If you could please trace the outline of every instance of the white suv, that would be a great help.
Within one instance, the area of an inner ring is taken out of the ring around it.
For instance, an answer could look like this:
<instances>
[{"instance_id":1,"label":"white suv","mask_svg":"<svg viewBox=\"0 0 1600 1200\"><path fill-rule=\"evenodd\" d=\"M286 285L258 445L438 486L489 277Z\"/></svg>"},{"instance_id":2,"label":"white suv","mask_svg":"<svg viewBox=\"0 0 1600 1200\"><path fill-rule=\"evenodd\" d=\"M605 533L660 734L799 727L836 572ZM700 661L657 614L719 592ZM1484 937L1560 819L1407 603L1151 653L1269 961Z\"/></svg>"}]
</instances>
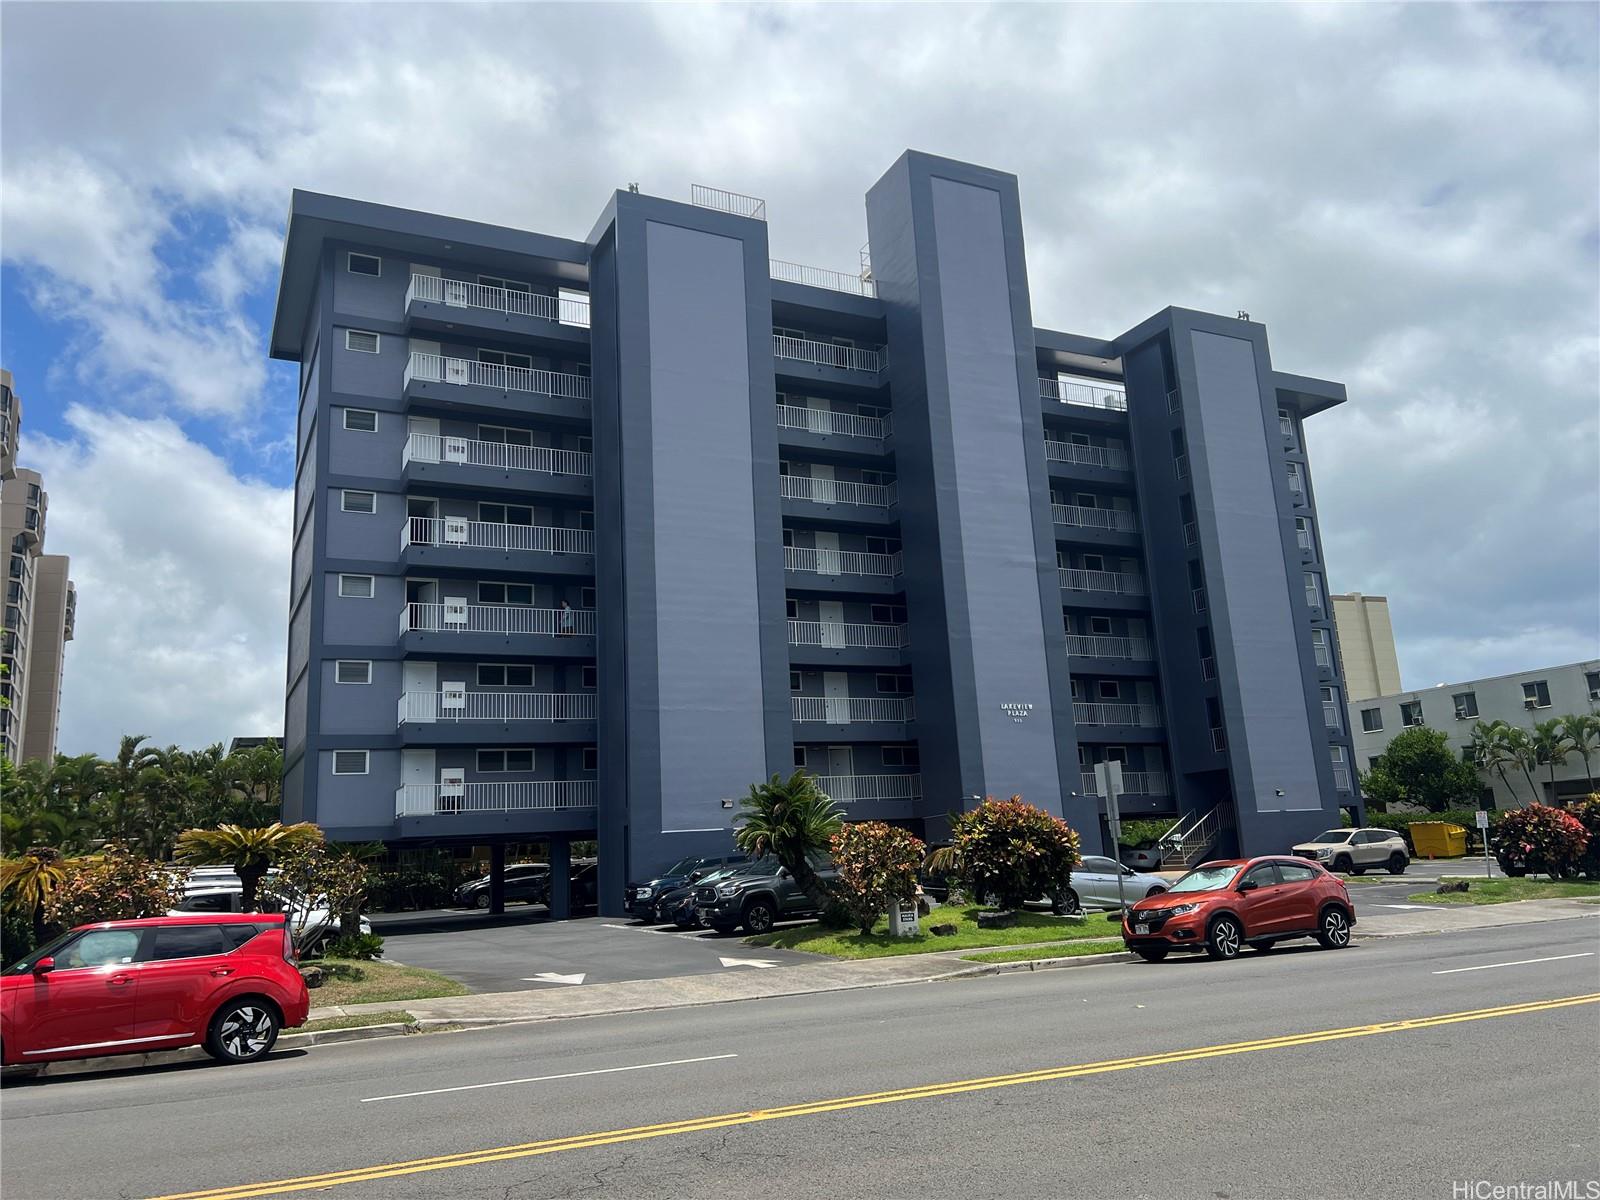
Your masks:
<instances>
[{"instance_id":1,"label":"white suv","mask_svg":"<svg viewBox=\"0 0 1600 1200\"><path fill-rule=\"evenodd\" d=\"M1374 828L1328 830L1307 842L1297 844L1291 848L1294 855L1318 862L1331 871L1359 875L1368 869L1383 868L1396 875L1403 873L1408 865L1409 857L1405 840L1398 832Z\"/></svg>"}]
</instances>

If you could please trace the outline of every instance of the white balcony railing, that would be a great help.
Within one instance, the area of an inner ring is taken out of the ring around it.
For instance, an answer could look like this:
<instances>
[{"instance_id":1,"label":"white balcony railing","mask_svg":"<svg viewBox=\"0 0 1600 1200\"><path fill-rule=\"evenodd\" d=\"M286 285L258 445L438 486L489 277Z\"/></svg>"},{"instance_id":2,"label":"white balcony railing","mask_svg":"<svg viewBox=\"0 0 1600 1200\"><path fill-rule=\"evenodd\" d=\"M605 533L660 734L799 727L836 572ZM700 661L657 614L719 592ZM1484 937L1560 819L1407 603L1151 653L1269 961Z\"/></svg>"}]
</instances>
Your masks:
<instances>
[{"instance_id":1,"label":"white balcony railing","mask_svg":"<svg viewBox=\"0 0 1600 1200\"><path fill-rule=\"evenodd\" d=\"M783 260L769 259L769 274L772 279L847 293L871 298L875 296L875 284L868 274L853 275L846 272L808 266Z\"/></svg>"},{"instance_id":2,"label":"white balcony railing","mask_svg":"<svg viewBox=\"0 0 1600 1200\"><path fill-rule=\"evenodd\" d=\"M403 463L455 464L503 470L519 470L588 477L592 475L592 455L586 452L485 441L444 435L409 433L403 451Z\"/></svg>"},{"instance_id":3,"label":"white balcony railing","mask_svg":"<svg viewBox=\"0 0 1600 1200\"><path fill-rule=\"evenodd\" d=\"M906 626L900 624L874 623L870 624L823 621L789 620L789 645L844 649L899 649L907 645Z\"/></svg>"},{"instance_id":4,"label":"white balcony railing","mask_svg":"<svg viewBox=\"0 0 1600 1200\"><path fill-rule=\"evenodd\" d=\"M411 352L402 383L408 385L413 381L490 387L498 390L523 392L572 399L588 399L591 395L591 380L588 376L530 368L487 363L435 354Z\"/></svg>"},{"instance_id":5,"label":"white balcony railing","mask_svg":"<svg viewBox=\"0 0 1600 1200\"><path fill-rule=\"evenodd\" d=\"M1204 587L1191 589L1191 599L1194 612L1203 613L1207 611L1208 602L1207 593Z\"/></svg>"},{"instance_id":6,"label":"white balcony railing","mask_svg":"<svg viewBox=\"0 0 1600 1200\"><path fill-rule=\"evenodd\" d=\"M1175 456L1174 461L1175 476L1177 480L1182 480L1187 478L1189 473L1187 453L1180 453Z\"/></svg>"},{"instance_id":7,"label":"white balcony railing","mask_svg":"<svg viewBox=\"0 0 1600 1200\"><path fill-rule=\"evenodd\" d=\"M838 435L877 439L885 438L891 430L889 417L872 417L780 403L776 406L778 427L825 435Z\"/></svg>"},{"instance_id":8,"label":"white balcony railing","mask_svg":"<svg viewBox=\"0 0 1600 1200\"><path fill-rule=\"evenodd\" d=\"M596 695L592 692L564 693L546 693L527 691L469 691L405 692L399 698L398 723L443 723L463 721L594 721L596 714Z\"/></svg>"},{"instance_id":9,"label":"white balcony railing","mask_svg":"<svg viewBox=\"0 0 1600 1200\"><path fill-rule=\"evenodd\" d=\"M1154 659L1153 646L1150 640L1142 637L1129 637L1102 635L1087 635L1069 634L1066 639L1068 653L1079 656L1134 660L1150 660Z\"/></svg>"},{"instance_id":10,"label":"white balcony railing","mask_svg":"<svg viewBox=\"0 0 1600 1200\"><path fill-rule=\"evenodd\" d=\"M1115 572L1074 568L1058 568L1059 584L1064 589L1072 591L1096 591L1127 595L1146 595L1146 585L1143 577L1137 573Z\"/></svg>"},{"instance_id":11,"label":"white balcony railing","mask_svg":"<svg viewBox=\"0 0 1600 1200\"><path fill-rule=\"evenodd\" d=\"M592 554L594 549L594 533L588 529L474 521L463 518L435 518L408 517L401 530L401 550L409 546L447 547L570 554Z\"/></svg>"},{"instance_id":12,"label":"white balcony railing","mask_svg":"<svg viewBox=\"0 0 1600 1200\"><path fill-rule=\"evenodd\" d=\"M1039 382L1041 398L1073 405L1119 411L1127 411L1127 399L1124 389L1042 377Z\"/></svg>"},{"instance_id":13,"label":"white balcony railing","mask_svg":"<svg viewBox=\"0 0 1600 1200\"><path fill-rule=\"evenodd\" d=\"M1351 777L1349 767L1342 765L1334 765L1333 774L1336 790L1340 792L1348 792L1352 791Z\"/></svg>"},{"instance_id":14,"label":"white balcony railing","mask_svg":"<svg viewBox=\"0 0 1600 1200\"><path fill-rule=\"evenodd\" d=\"M1323 701L1322 708L1325 727L1331 730L1340 730L1342 726L1338 703Z\"/></svg>"},{"instance_id":15,"label":"white balcony railing","mask_svg":"<svg viewBox=\"0 0 1600 1200\"><path fill-rule=\"evenodd\" d=\"M1318 666L1332 669L1332 660L1330 648L1326 643L1313 642L1314 658Z\"/></svg>"},{"instance_id":16,"label":"white balcony railing","mask_svg":"<svg viewBox=\"0 0 1600 1200\"><path fill-rule=\"evenodd\" d=\"M1288 487L1290 491L1294 496L1299 497L1304 493L1304 486L1302 476L1297 472L1291 472L1288 476Z\"/></svg>"},{"instance_id":17,"label":"white balcony railing","mask_svg":"<svg viewBox=\"0 0 1600 1200\"><path fill-rule=\"evenodd\" d=\"M1183 525L1184 541L1186 546L1192 546L1198 544L1198 528L1196 522L1190 522Z\"/></svg>"},{"instance_id":18,"label":"white balcony railing","mask_svg":"<svg viewBox=\"0 0 1600 1200\"><path fill-rule=\"evenodd\" d=\"M1166 771L1130 771L1124 770L1122 774L1124 794L1159 796L1169 795L1168 777ZM1099 795L1097 776L1092 772L1081 772L1080 790L1087 795Z\"/></svg>"},{"instance_id":19,"label":"white balcony railing","mask_svg":"<svg viewBox=\"0 0 1600 1200\"><path fill-rule=\"evenodd\" d=\"M894 577L902 573L902 554L897 552L891 554L796 547L785 547L785 570L815 573L825 575L854 575L876 577Z\"/></svg>"},{"instance_id":20,"label":"white balcony railing","mask_svg":"<svg viewBox=\"0 0 1600 1200\"><path fill-rule=\"evenodd\" d=\"M1227 747L1226 737L1224 729L1215 727L1210 729L1210 737L1212 745L1214 751L1219 753L1225 751Z\"/></svg>"},{"instance_id":21,"label":"white balcony railing","mask_svg":"<svg viewBox=\"0 0 1600 1200\"><path fill-rule=\"evenodd\" d=\"M1216 659L1212 656L1205 656L1200 659L1200 665L1203 680L1210 681L1216 679Z\"/></svg>"},{"instance_id":22,"label":"white balcony railing","mask_svg":"<svg viewBox=\"0 0 1600 1200\"><path fill-rule=\"evenodd\" d=\"M590 323L589 303L587 298L511 289L428 275L412 274L406 297L407 307L414 301L443 304L448 307L471 308L535 318L587 328Z\"/></svg>"},{"instance_id":23,"label":"white balcony railing","mask_svg":"<svg viewBox=\"0 0 1600 1200\"><path fill-rule=\"evenodd\" d=\"M792 719L796 722L816 722L832 724L880 723L904 723L914 719L914 704L912 698L846 697L796 697L791 697Z\"/></svg>"},{"instance_id":24,"label":"white balcony railing","mask_svg":"<svg viewBox=\"0 0 1600 1200\"><path fill-rule=\"evenodd\" d=\"M698 206L762 221L766 220L765 203L763 199L694 183L691 187L691 204Z\"/></svg>"},{"instance_id":25,"label":"white balcony railing","mask_svg":"<svg viewBox=\"0 0 1600 1200\"><path fill-rule=\"evenodd\" d=\"M1126 452L1118 448L1084 445L1047 438L1045 442L1045 453L1047 461L1078 464L1116 470L1129 470L1129 462Z\"/></svg>"},{"instance_id":26,"label":"white balcony railing","mask_svg":"<svg viewBox=\"0 0 1600 1200\"><path fill-rule=\"evenodd\" d=\"M1095 726L1123 725L1127 726L1156 727L1162 725L1159 707L1151 704L1125 703L1074 702L1073 709L1075 722L1080 725Z\"/></svg>"},{"instance_id":27,"label":"white balcony railing","mask_svg":"<svg viewBox=\"0 0 1600 1200\"><path fill-rule=\"evenodd\" d=\"M593 609L567 609L512 605L483 605L452 601L440 603L411 602L403 605L400 617L400 632L490 633L495 634L561 636L592 636L595 629L595 613Z\"/></svg>"},{"instance_id":28,"label":"white balcony railing","mask_svg":"<svg viewBox=\"0 0 1600 1200\"><path fill-rule=\"evenodd\" d=\"M885 357L881 348L876 350L773 334L775 357L842 369L876 373L882 369Z\"/></svg>"},{"instance_id":29,"label":"white balcony railing","mask_svg":"<svg viewBox=\"0 0 1600 1200\"><path fill-rule=\"evenodd\" d=\"M449 784L405 784L396 790L396 816L446 816L475 813L595 808L593 780L571 781L538 781Z\"/></svg>"},{"instance_id":30,"label":"white balcony railing","mask_svg":"<svg viewBox=\"0 0 1600 1200\"><path fill-rule=\"evenodd\" d=\"M1167 406L1169 414L1176 414L1180 412L1181 408L1181 397L1179 389L1174 389L1167 392Z\"/></svg>"},{"instance_id":31,"label":"white balcony railing","mask_svg":"<svg viewBox=\"0 0 1600 1200\"><path fill-rule=\"evenodd\" d=\"M1051 504L1054 523L1068 526L1103 529L1114 531L1131 532L1137 529L1134 513L1125 510L1062 504Z\"/></svg>"},{"instance_id":32,"label":"white balcony railing","mask_svg":"<svg viewBox=\"0 0 1600 1200\"><path fill-rule=\"evenodd\" d=\"M848 504L875 507L890 507L897 499L896 483L871 484L840 480L783 474L780 478L780 496L785 499L803 500L824 504Z\"/></svg>"},{"instance_id":33,"label":"white balcony railing","mask_svg":"<svg viewBox=\"0 0 1600 1200\"><path fill-rule=\"evenodd\" d=\"M1321 609L1322 603L1320 592L1316 586L1312 585L1306 585L1304 591L1306 602L1309 608L1316 609Z\"/></svg>"},{"instance_id":34,"label":"white balcony railing","mask_svg":"<svg viewBox=\"0 0 1600 1200\"><path fill-rule=\"evenodd\" d=\"M844 775L816 777L815 782L824 793L841 804L863 801L917 800L922 795L920 773L899 775Z\"/></svg>"},{"instance_id":35,"label":"white balcony railing","mask_svg":"<svg viewBox=\"0 0 1600 1200\"><path fill-rule=\"evenodd\" d=\"M1301 549L1309 552L1314 549L1313 539L1310 530L1305 528L1297 528L1296 535L1298 545Z\"/></svg>"}]
</instances>

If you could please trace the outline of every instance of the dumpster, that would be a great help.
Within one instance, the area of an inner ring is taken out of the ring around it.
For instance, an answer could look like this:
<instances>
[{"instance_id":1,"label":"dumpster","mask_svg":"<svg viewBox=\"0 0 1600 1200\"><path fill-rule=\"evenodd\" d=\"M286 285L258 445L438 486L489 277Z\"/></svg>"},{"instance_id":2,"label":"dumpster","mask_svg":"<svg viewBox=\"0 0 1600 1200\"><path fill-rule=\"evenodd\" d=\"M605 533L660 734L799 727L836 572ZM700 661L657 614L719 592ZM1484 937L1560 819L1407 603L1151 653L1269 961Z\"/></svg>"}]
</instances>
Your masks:
<instances>
[{"instance_id":1,"label":"dumpster","mask_svg":"<svg viewBox=\"0 0 1600 1200\"><path fill-rule=\"evenodd\" d=\"M1408 826L1415 852L1418 856L1431 859L1461 857L1465 855L1467 846L1467 830L1455 824L1443 822L1416 822Z\"/></svg>"}]
</instances>

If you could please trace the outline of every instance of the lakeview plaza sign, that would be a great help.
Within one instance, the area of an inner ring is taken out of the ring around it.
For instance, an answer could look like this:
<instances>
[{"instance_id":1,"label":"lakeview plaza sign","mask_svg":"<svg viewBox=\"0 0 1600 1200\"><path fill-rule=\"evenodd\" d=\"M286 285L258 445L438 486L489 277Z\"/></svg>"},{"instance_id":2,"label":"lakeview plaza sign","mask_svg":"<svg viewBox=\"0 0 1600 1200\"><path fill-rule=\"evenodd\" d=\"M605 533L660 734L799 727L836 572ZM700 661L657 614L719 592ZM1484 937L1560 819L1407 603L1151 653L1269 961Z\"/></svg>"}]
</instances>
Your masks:
<instances>
[{"instance_id":1,"label":"lakeview plaza sign","mask_svg":"<svg viewBox=\"0 0 1600 1200\"><path fill-rule=\"evenodd\" d=\"M999 706L1002 712L1011 717L1014 723L1021 723L1033 712L1034 704L1026 702L1002 702Z\"/></svg>"}]
</instances>

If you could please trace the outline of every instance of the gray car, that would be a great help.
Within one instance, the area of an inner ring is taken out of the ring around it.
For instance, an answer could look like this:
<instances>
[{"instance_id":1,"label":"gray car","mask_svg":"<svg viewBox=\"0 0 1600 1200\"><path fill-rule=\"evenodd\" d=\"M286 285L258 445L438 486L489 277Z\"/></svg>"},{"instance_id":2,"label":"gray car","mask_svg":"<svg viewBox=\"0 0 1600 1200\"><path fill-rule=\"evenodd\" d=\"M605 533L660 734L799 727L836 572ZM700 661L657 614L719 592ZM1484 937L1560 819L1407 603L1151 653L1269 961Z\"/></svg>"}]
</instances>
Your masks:
<instances>
[{"instance_id":1,"label":"gray car","mask_svg":"<svg viewBox=\"0 0 1600 1200\"><path fill-rule=\"evenodd\" d=\"M1115 863L1111 858L1102 856L1084 856L1080 865L1072 870L1070 895L1066 897L1066 908L1103 909L1113 910L1119 907L1118 876L1122 879L1122 895L1127 904L1166 891L1169 885L1168 881L1156 875L1141 873Z\"/></svg>"}]
</instances>

